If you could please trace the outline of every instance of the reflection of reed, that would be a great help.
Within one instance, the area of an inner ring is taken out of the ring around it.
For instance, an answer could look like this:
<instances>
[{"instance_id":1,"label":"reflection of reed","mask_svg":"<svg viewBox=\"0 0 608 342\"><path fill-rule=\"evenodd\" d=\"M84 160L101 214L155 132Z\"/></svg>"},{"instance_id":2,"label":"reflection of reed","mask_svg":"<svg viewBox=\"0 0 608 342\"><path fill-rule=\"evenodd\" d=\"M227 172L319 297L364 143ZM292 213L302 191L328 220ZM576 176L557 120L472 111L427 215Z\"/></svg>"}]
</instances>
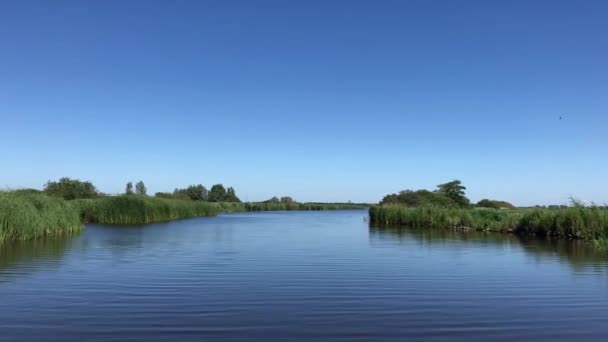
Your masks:
<instances>
[{"instance_id":1,"label":"reflection of reed","mask_svg":"<svg viewBox=\"0 0 608 342\"><path fill-rule=\"evenodd\" d=\"M64 254L69 248L74 235L70 236L59 236L51 238L35 239L34 240L5 242L0 245L0 272L5 269L16 267L22 268L21 272L31 269L28 265L39 262L45 267L52 267L57 266Z\"/></svg>"},{"instance_id":2,"label":"reflection of reed","mask_svg":"<svg viewBox=\"0 0 608 342\"><path fill-rule=\"evenodd\" d=\"M528 255L539 260L557 257L565 261L575 269L580 269L591 267L608 271L608 252L596 248L588 242L577 240L556 240L532 238L526 239L513 234L491 233L478 232L474 231L463 232L441 229L415 229L403 227L379 227L369 225L370 240L390 240L402 242L409 241L416 241L422 245L439 244L451 244L458 243L465 247L472 244L482 245L508 246L522 249Z\"/></svg>"}]
</instances>

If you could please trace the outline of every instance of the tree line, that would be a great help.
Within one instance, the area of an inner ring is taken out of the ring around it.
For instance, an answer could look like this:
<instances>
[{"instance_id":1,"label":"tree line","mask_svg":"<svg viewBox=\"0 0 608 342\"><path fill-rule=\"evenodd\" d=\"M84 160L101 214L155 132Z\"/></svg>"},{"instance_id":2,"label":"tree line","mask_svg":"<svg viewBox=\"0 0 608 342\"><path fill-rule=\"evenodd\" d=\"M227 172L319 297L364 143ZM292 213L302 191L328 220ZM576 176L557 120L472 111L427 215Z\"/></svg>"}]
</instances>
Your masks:
<instances>
[{"instance_id":1,"label":"tree line","mask_svg":"<svg viewBox=\"0 0 608 342\"><path fill-rule=\"evenodd\" d=\"M241 202L236 193L233 187L225 188L223 184L214 184L209 190L201 184L196 185L191 185L185 188L176 188L173 193L163 192L157 192L154 197L173 199L177 199L198 201L219 202Z\"/></svg>"},{"instance_id":2,"label":"tree line","mask_svg":"<svg viewBox=\"0 0 608 342\"><path fill-rule=\"evenodd\" d=\"M398 193L386 195L379 204L397 204L412 207L427 206L450 207L460 207L464 208L473 206L466 196L465 192L466 188L460 180L454 180L449 182L437 185L437 189L433 191L425 190L403 190ZM511 209L515 207L506 201L502 201L486 199L482 199L474 205L474 206L499 209Z\"/></svg>"},{"instance_id":3,"label":"tree line","mask_svg":"<svg viewBox=\"0 0 608 342\"><path fill-rule=\"evenodd\" d=\"M192 185L182 189L176 188L172 193L158 192L153 196L163 198L215 202L241 202L236 193L233 187L226 188L221 184L214 184L209 191L202 184ZM56 181L49 181L45 184L43 192L53 196L61 197L67 200L93 198L107 195L100 192L91 182L64 177ZM128 196L147 196L147 188L142 180L134 184L130 181L126 184L124 194Z\"/></svg>"}]
</instances>

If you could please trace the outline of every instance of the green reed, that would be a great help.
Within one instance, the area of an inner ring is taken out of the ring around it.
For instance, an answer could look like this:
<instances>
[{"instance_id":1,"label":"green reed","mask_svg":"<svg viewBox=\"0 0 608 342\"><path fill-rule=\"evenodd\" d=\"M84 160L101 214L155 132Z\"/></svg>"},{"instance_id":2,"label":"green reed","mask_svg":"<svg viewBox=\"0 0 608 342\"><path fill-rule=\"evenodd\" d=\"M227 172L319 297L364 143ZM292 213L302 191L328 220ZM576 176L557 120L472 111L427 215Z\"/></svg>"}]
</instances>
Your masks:
<instances>
[{"instance_id":1,"label":"green reed","mask_svg":"<svg viewBox=\"0 0 608 342\"><path fill-rule=\"evenodd\" d=\"M589 240L600 240L608 238L608 209L597 207L586 207L578 206L556 209L524 209L508 210L476 208L472 209L429 207L407 207L395 205L385 205L381 206L372 206L369 211L371 223L379 225L397 225L418 228L447 228L451 229L466 228L477 230L512 232L522 235Z\"/></svg>"},{"instance_id":2,"label":"green reed","mask_svg":"<svg viewBox=\"0 0 608 342\"><path fill-rule=\"evenodd\" d=\"M83 226L80 220L78 211L65 200L38 193L12 192L0 192L0 241L9 240L25 240L49 236L54 236L68 234L80 231Z\"/></svg>"}]
</instances>

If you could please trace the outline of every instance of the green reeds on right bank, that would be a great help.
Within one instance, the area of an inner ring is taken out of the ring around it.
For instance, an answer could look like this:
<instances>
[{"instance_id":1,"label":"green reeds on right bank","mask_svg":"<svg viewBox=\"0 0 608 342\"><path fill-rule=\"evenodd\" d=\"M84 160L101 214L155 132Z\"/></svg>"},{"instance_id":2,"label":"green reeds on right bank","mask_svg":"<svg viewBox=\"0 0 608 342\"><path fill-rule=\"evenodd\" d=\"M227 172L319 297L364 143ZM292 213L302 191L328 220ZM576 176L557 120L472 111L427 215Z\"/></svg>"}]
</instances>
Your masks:
<instances>
[{"instance_id":1,"label":"green reeds on right bank","mask_svg":"<svg viewBox=\"0 0 608 342\"><path fill-rule=\"evenodd\" d=\"M415 228L471 229L485 231L511 232L521 235L572 239L595 240L597 245L608 238L608 209L597 207L588 207L578 206L556 209L522 209L510 210L475 208L414 207L408 207L396 205L380 205L370 207L370 222L377 225L390 225L407 226Z\"/></svg>"}]
</instances>

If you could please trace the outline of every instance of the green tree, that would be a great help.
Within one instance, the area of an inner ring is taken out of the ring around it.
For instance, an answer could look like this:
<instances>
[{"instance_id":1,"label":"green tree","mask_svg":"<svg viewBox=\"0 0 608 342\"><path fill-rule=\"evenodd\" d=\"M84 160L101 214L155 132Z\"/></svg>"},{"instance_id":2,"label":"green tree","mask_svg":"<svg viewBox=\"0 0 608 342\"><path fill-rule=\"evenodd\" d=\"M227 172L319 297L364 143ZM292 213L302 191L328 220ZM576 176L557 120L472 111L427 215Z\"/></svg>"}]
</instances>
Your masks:
<instances>
[{"instance_id":1,"label":"green tree","mask_svg":"<svg viewBox=\"0 0 608 342\"><path fill-rule=\"evenodd\" d=\"M263 202L265 203L280 203L280 199L277 197L275 196L270 199Z\"/></svg>"},{"instance_id":2,"label":"green tree","mask_svg":"<svg viewBox=\"0 0 608 342\"><path fill-rule=\"evenodd\" d=\"M200 185L192 185L186 188L185 192L191 200L200 201L206 201L208 197L208 191L203 185L199 184Z\"/></svg>"},{"instance_id":3,"label":"green tree","mask_svg":"<svg viewBox=\"0 0 608 342\"><path fill-rule=\"evenodd\" d=\"M409 190L404 190L396 194L391 194L384 197L380 204L398 204L410 207L428 206L451 207L456 207L457 205L453 200L442 194L425 190L419 190L415 191Z\"/></svg>"},{"instance_id":4,"label":"green tree","mask_svg":"<svg viewBox=\"0 0 608 342\"><path fill-rule=\"evenodd\" d=\"M138 181L140 182L136 183L135 187L136 191L135 189L137 195L145 196L147 192L147 189L144 184L143 181Z\"/></svg>"},{"instance_id":5,"label":"green tree","mask_svg":"<svg viewBox=\"0 0 608 342\"><path fill-rule=\"evenodd\" d=\"M128 182L126 185L125 192L126 195L132 195L133 193L133 186L132 182Z\"/></svg>"},{"instance_id":6,"label":"green tree","mask_svg":"<svg viewBox=\"0 0 608 342\"><path fill-rule=\"evenodd\" d=\"M460 206L464 207L470 205L470 201L465 195L466 187L462 185L461 180L453 180L453 181L437 185L437 193L441 194L451 199Z\"/></svg>"},{"instance_id":7,"label":"green tree","mask_svg":"<svg viewBox=\"0 0 608 342\"><path fill-rule=\"evenodd\" d=\"M241 202L239 198L236 195L235 191L233 187L228 187L224 200L224 201L229 202Z\"/></svg>"},{"instance_id":8,"label":"green tree","mask_svg":"<svg viewBox=\"0 0 608 342\"><path fill-rule=\"evenodd\" d=\"M208 194L208 201L213 202L220 202L225 200L226 196L226 190L222 184L216 184L211 187L211 188Z\"/></svg>"},{"instance_id":9,"label":"green tree","mask_svg":"<svg viewBox=\"0 0 608 342\"><path fill-rule=\"evenodd\" d=\"M282 203L291 204L296 202L292 198L288 196L287 196L285 196L280 198L280 202Z\"/></svg>"},{"instance_id":10,"label":"green tree","mask_svg":"<svg viewBox=\"0 0 608 342\"><path fill-rule=\"evenodd\" d=\"M63 177L58 181L49 181L45 184L44 191L48 194L54 196L61 197L67 200L82 198L92 198L98 196L99 194L95 186L90 182L86 181L82 181L75 179L71 179L67 177Z\"/></svg>"}]
</instances>

